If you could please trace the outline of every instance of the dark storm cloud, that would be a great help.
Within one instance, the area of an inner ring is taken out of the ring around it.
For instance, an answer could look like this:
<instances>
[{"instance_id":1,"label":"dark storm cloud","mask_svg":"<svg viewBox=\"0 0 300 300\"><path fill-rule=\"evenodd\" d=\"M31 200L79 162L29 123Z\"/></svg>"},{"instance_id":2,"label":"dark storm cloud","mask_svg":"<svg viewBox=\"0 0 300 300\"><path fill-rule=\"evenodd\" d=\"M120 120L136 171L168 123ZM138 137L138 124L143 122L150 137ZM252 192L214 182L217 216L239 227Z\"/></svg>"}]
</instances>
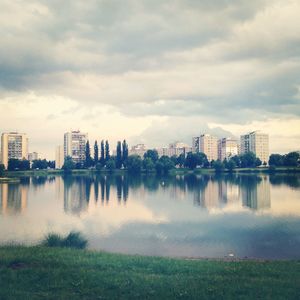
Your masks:
<instances>
[{"instance_id":1,"label":"dark storm cloud","mask_svg":"<svg viewBox=\"0 0 300 300\"><path fill-rule=\"evenodd\" d=\"M82 105L112 105L123 114L131 116L141 115L176 116L204 116L213 120L242 122L279 115L300 115L299 102L300 72L300 38L299 40L300 24L294 13L300 7L295 1L192 1L115 1L106 1L30 1L15 3L3 1L1 16L0 79L0 95L4 96L12 91L22 93L30 90L43 95L57 95L73 99Z\"/></svg>"}]
</instances>

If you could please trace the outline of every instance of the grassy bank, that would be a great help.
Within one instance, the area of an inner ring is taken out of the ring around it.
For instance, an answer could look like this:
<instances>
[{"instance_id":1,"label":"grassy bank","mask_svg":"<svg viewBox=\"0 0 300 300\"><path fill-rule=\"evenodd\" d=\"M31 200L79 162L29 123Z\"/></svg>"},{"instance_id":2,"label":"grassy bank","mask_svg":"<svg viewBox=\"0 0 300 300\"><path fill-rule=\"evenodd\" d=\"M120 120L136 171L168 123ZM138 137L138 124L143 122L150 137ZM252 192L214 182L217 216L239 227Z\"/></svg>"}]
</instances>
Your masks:
<instances>
[{"instance_id":1,"label":"grassy bank","mask_svg":"<svg viewBox=\"0 0 300 300\"><path fill-rule=\"evenodd\" d=\"M233 261L191 260L130 256L69 249L36 247L0 246L0 299L171 299L204 299L208 298L221 299L299 299L300 273L300 261L273 261L269 262L253 261Z\"/></svg>"}]
</instances>

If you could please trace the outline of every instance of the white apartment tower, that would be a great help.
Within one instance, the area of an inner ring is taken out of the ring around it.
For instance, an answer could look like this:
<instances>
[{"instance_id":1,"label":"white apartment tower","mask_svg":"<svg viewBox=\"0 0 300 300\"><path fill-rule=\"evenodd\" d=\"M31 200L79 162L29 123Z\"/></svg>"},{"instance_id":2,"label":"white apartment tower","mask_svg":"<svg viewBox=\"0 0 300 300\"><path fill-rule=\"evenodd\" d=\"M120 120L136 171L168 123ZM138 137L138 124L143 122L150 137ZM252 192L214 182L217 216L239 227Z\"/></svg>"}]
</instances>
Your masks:
<instances>
[{"instance_id":1,"label":"white apartment tower","mask_svg":"<svg viewBox=\"0 0 300 300\"><path fill-rule=\"evenodd\" d=\"M222 161L226 158L227 160L236 155L238 155L238 142L236 139L230 138L223 138L218 140L218 159Z\"/></svg>"},{"instance_id":2,"label":"white apartment tower","mask_svg":"<svg viewBox=\"0 0 300 300\"><path fill-rule=\"evenodd\" d=\"M199 138L199 152L206 154L208 161L217 160L218 158L218 138L214 136L207 134L201 134Z\"/></svg>"},{"instance_id":3,"label":"white apartment tower","mask_svg":"<svg viewBox=\"0 0 300 300\"><path fill-rule=\"evenodd\" d=\"M249 152L253 152L262 162L263 164L264 162L268 163L269 157L269 138L268 134L263 133L259 131L255 131L241 136L241 154Z\"/></svg>"},{"instance_id":4,"label":"white apartment tower","mask_svg":"<svg viewBox=\"0 0 300 300\"><path fill-rule=\"evenodd\" d=\"M1 137L1 160L5 167L6 168L8 167L8 163L9 159L27 159L28 155L28 140L27 135L23 133L11 132L9 133L3 133Z\"/></svg>"},{"instance_id":5,"label":"white apartment tower","mask_svg":"<svg viewBox=\"0 0 300 300\"><path fill-rule=\"evenodd\" d=\"M64 136L64 158L67 156L73 157L72 158L75 163L81 162L84 162L85 158L85 151L86 143L88 138L88 134L86 133L81 133L78 129L77 131L73 131L65 133Z\"/></svg>"}]
</instances>

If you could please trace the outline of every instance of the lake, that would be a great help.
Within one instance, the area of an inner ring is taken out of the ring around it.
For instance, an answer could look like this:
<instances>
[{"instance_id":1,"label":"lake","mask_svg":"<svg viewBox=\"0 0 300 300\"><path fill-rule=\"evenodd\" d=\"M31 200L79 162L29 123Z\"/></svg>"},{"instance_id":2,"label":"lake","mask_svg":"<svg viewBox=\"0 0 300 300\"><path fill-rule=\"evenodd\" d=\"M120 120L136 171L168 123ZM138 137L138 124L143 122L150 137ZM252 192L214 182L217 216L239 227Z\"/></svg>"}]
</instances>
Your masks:
<instances>
[{"instance_id":1,"label":"lake","mask_svg":"<svg viewBox=\"0 0 300 300\"><path fill-rule=\"evenodd\" d=\"M82 232L89 241L89 248L121 253L164 256L222 258L226 257L276 259L285 259L300 258L300 176L284 174L272 175L192 175L167 177L116 175L25 177L18 183L0 183L0 243L17 242L27 244L36 244L49 232L66 234L73 230Z\"/></svg>"}]
</instances>

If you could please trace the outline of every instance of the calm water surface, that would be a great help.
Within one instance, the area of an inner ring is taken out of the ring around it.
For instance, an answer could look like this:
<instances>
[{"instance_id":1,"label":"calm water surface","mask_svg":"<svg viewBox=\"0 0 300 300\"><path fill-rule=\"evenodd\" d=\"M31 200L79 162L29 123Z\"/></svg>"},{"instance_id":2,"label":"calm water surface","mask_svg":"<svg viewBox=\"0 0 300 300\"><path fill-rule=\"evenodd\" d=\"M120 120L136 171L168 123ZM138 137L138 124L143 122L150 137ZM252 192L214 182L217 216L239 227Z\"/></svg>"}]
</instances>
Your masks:
<instances>
[{"instance_id":1,"label":"calm water surface","mask_svg":"<svg viewBox=\"0 0 300 300\"><path fill-rule=\"evenodd\" d=\"M139 177L129 176L63 176L22 178L19 184L0 184L0 244L14 241L30 244L38 243L47 232L67 233L72 230L79 230L89 239L89 248L124 253L169 256L200 257L225 257L231 254L237 257L280 259L285 258L300 258L300 175L228 175L224 176L208 175L194 175L170 177L143 176Z\"/></svg>"}]
</instances>

